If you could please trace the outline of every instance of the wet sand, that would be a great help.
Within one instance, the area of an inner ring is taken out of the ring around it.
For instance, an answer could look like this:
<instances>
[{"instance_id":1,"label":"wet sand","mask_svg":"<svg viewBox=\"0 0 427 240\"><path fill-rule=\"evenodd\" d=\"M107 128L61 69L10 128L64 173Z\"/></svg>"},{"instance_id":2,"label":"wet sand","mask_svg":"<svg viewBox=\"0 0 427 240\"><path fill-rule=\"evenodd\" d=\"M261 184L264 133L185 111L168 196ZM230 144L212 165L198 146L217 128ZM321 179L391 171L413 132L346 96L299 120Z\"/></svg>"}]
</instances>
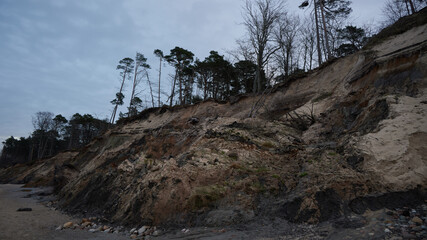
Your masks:
<instances>
[{"instance_id":1,"label":"wet sand","mask_svg":"<svg viewBox=\"0 0 427 240\"><path fill-rule=\"evenodd\" d=\"M4 184L6 185L0 185L0 239L5 240L23 239L28 240L53 239L64 240L73 239L109 239L114 240L129 239L128 237L118 234L110 234L101 232L95 233L91 233L85 230L54 230L59 226L66 222L76 220L58 211L53 210L45 206L38 200L34 198L28 198L27 195L35 193L41 189L21 188L21 185ZM18 208L32 208L32 211L17 212Z\"/></svg>"}]
</instances>

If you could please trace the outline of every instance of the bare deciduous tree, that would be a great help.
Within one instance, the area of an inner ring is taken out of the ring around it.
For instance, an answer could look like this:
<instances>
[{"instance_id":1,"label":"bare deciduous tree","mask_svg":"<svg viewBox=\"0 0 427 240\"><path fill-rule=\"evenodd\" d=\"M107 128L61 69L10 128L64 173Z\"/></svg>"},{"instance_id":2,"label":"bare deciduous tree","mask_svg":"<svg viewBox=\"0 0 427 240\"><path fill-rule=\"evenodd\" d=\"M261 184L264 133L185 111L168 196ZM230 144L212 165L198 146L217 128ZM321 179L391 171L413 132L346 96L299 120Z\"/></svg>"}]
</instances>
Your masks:
<instances>
[{"instance_id":1,"label":"bare deciduous tree","mask_svg":"<svg viewBox=\"0 0 427 240\"><path fill-rule=\"evenodd\" d=\"M256 0L254 1L246 0L243 17L244 19L244 24L248 32L248 37L256 56L256 66L257 64L256 78L253 84L253 93L260 93L262 89L264 69L271 57L279 48L274 38L274 30L277 26L280 18L284 13L284 1L278 0Z\"/></svg>"},{"instance_id":2,"label":"bare deciduous tree","mask_svg":"<svg viewBox=\"0 0 427 240\"><path fill-rule=\"evenodd\" d=\"M400 18L414 13L418 11L422 8L426 6L427 6L427 2L423 0L387 0L385 4L382 9L382 12L385 18L385 19L384 25L389 25L395 22Z\"/></svg>"},{"instance_id":3,"label":"bare deciduous tree","mask_svg":"<svg viewBox=\"0 0 427 240\"><path fill-rule=\"evenodd\" d=\"M280 50L275 54L275 58L283 74L288 77L292 71L293 67L293 57L296 48L297 40L296 42L299 31L300 23L299 17L295 15L289 16L285 14L280 17L279 25L275 33L276 38L279 44Z\"/></svg>"},{"instance_id":4,"label":"bare deciduous tree","mask_svg":"<svg viewBox=\"0 0 427 240\"><path fill-rule=\"evenodd\" d=\"M53 118L54 114L50 112L38 112L34 115L32 119L32 123L35 130L35 132L34 130L35 136L32 137L38 138L38 144L37 159L39 159L43 158L49 139L49 134L47 133L51 130L53 123Z\"/></svg>"},{"instance_id":5,"label":"bare deciduous tree","mask_svg":"<svg viewBox=\"0 0 427 240\"><path fill-rule=\"evenodd\" d=\"M313 66L313 59L315 51L315 45L316 31L315 27L311 24L310 25L311 19L307 18L306 18L303 25L301 29L301 40L303 48L303 69L306 70L307 68L311 70Z\"/></svg>"}]
</instances>

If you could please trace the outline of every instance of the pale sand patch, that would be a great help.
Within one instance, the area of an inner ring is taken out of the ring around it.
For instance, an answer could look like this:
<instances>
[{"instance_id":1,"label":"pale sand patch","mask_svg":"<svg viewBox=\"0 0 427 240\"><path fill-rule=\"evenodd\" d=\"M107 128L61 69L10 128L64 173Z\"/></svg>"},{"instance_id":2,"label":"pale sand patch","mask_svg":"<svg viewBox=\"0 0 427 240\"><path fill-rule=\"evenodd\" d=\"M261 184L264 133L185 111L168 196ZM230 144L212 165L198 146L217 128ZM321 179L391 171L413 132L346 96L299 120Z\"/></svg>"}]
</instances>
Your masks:
<instances>
[{"instance_id":1,"label":"pale sand patch","mask_svg":"<svg viewBox=\"0 0 427 240\"><path fill-rule=\"evenodd\" d=\"M390 105L390 114L388 119L381 121L378 127L380 131L362 136L357 146L367 156L364 164L364 168L380 175L384 177L384 183L397 190L405 188L406 190L410 186L425 185L427 181L427 104L420 102L427 101L427 92L425 88L423 94L416 98L405 96L396 99L393 95L386 98Z\"/></svg>"},{"instance_id":2,"label":"pale sand patch","mask_svg":"<svg viewBox=\"0 0 427 240\"><path fill-rule=\"evenodd\" d=\"M394 52L401 49L417 44L425 41L427 37L427 24L419 26L409 30L401 34L391 37L387 40L380 44L374 47L373 50L376 51L378 56L383 56Z\"/></svg>"}]
</instances>

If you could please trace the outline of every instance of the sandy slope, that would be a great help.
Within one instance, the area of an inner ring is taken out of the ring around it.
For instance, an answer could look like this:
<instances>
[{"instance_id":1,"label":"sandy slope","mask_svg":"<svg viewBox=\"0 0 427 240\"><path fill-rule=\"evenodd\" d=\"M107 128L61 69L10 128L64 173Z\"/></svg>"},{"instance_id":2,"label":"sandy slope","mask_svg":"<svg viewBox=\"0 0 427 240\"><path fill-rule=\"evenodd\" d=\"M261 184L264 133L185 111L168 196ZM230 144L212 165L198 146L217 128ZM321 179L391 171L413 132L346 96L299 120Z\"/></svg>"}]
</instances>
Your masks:
<instances>
[{"instance_id":1,"label":"sandy slope","mask_svg":"<svg viewBox=\"0 0 427 240\"><path fill-rule=\"evenodd\" d=\"M46 239L71 239L128 239L127 237L115 234L99 233L92 233L81 230L68 230L56 231L55 228L63 223L74 220L72 218L57 211L54 211L46 207L33 198L22 198L31 192L23 192L19 185L8 185L0 185L0 239L4 240L13 239L35 240ZM28 208L32 208L32 212L17 212L16 210L23 207Z\"/></svg>"},{"instance_id":2,"label":"sandy slope","mask_svg":"<svg viewBox=\"0 0 427 240\"><path fill-rule=\"evenodd\" d=\"M380 175L384 176L385 183L398 190L403 189L409 185L415 187L419 184L427 182L427 148L426 144L427 134L427 122L426 118L427 112L427 104L423 103L427 100L426 88L420 97L411 97L405 96L394 99L390 96L388 100L390 102L391 110L390 118L383 120L380 124L378 132L370 133L362 137L358 147L369 157L365 164L365 168L381 173Z\"/></svg>"}]
</instances>

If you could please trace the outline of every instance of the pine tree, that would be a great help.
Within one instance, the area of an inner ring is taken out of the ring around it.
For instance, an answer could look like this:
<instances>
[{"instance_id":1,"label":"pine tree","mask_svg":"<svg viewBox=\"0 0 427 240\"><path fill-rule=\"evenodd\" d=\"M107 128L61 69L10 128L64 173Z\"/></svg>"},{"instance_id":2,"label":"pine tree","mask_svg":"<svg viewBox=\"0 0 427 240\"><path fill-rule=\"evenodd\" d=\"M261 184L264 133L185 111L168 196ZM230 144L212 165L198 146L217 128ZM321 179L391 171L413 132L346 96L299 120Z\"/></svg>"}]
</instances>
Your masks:
<instances>
[{"instance_id":1,"label":"pine tree","mask_svg":"<svg viewBox=\"0 0 427 240\"><path fill-rule=\"evenodd\" d=\"M184 105L184 82L185 70L190 67L190 66L194 60L194 55L191 51L178 47L176 47L170 51L170 54L164 57L166 61L170 64L175 67L175 72L174 81L172 85L172 90L170 98L170 106L172 106L175 93L175 87L178 83L179 99L179 103Z\"/></svg>"},{"instance_id":2,"label":"pine tree","mask_svg":"<svg viewBox=\"0 0 427 240\"><path fill-rule=\"evenodd\" d=\"M143 54L137 52L136 55L135 59L135 63L133 79L133 86L130 100L128 117L136 114L137 113L136 108L137 103L135 101L135 92L136 88L139 83L140 78L147 74L147 70L148 68L149 70L150 66L147 62L147 58L145 58Z\"/></svg>"},{"instance_id":3,"label":"pine tree","mask_svg":"<svg viewBox=\"0 0 427 240\"><path fill-rule=\"evenodd\" d=\"M158 107L162 106L161 105L160 97L161 89L161 79L162 65L164 57L163 51L159 50L161 49L157 49L153 51L155 52L154 53L158 58L159 56L159 72L158 89Z\"/></svg>"},{"instance_id":4,"label":"pine tree","mask_svg":"<svg viewBox=\"0 0 427 240\"><path fill-rule=\"evenodd\" d=\"M118 65L116 69L121 70L120 75L122 78L121 85L120 89L118 93L116 93L116 98L111 101L111 102L114 106L114 107L111 118L110 119L110 123L113 124L115 120L115 118L117 111L119 105L123 105L124 94L122 93L124 86L125 80L130 78L134 68L134 60L130 58L125 58L121 60L120 60Z\"/></svg>"}]
</instances>

